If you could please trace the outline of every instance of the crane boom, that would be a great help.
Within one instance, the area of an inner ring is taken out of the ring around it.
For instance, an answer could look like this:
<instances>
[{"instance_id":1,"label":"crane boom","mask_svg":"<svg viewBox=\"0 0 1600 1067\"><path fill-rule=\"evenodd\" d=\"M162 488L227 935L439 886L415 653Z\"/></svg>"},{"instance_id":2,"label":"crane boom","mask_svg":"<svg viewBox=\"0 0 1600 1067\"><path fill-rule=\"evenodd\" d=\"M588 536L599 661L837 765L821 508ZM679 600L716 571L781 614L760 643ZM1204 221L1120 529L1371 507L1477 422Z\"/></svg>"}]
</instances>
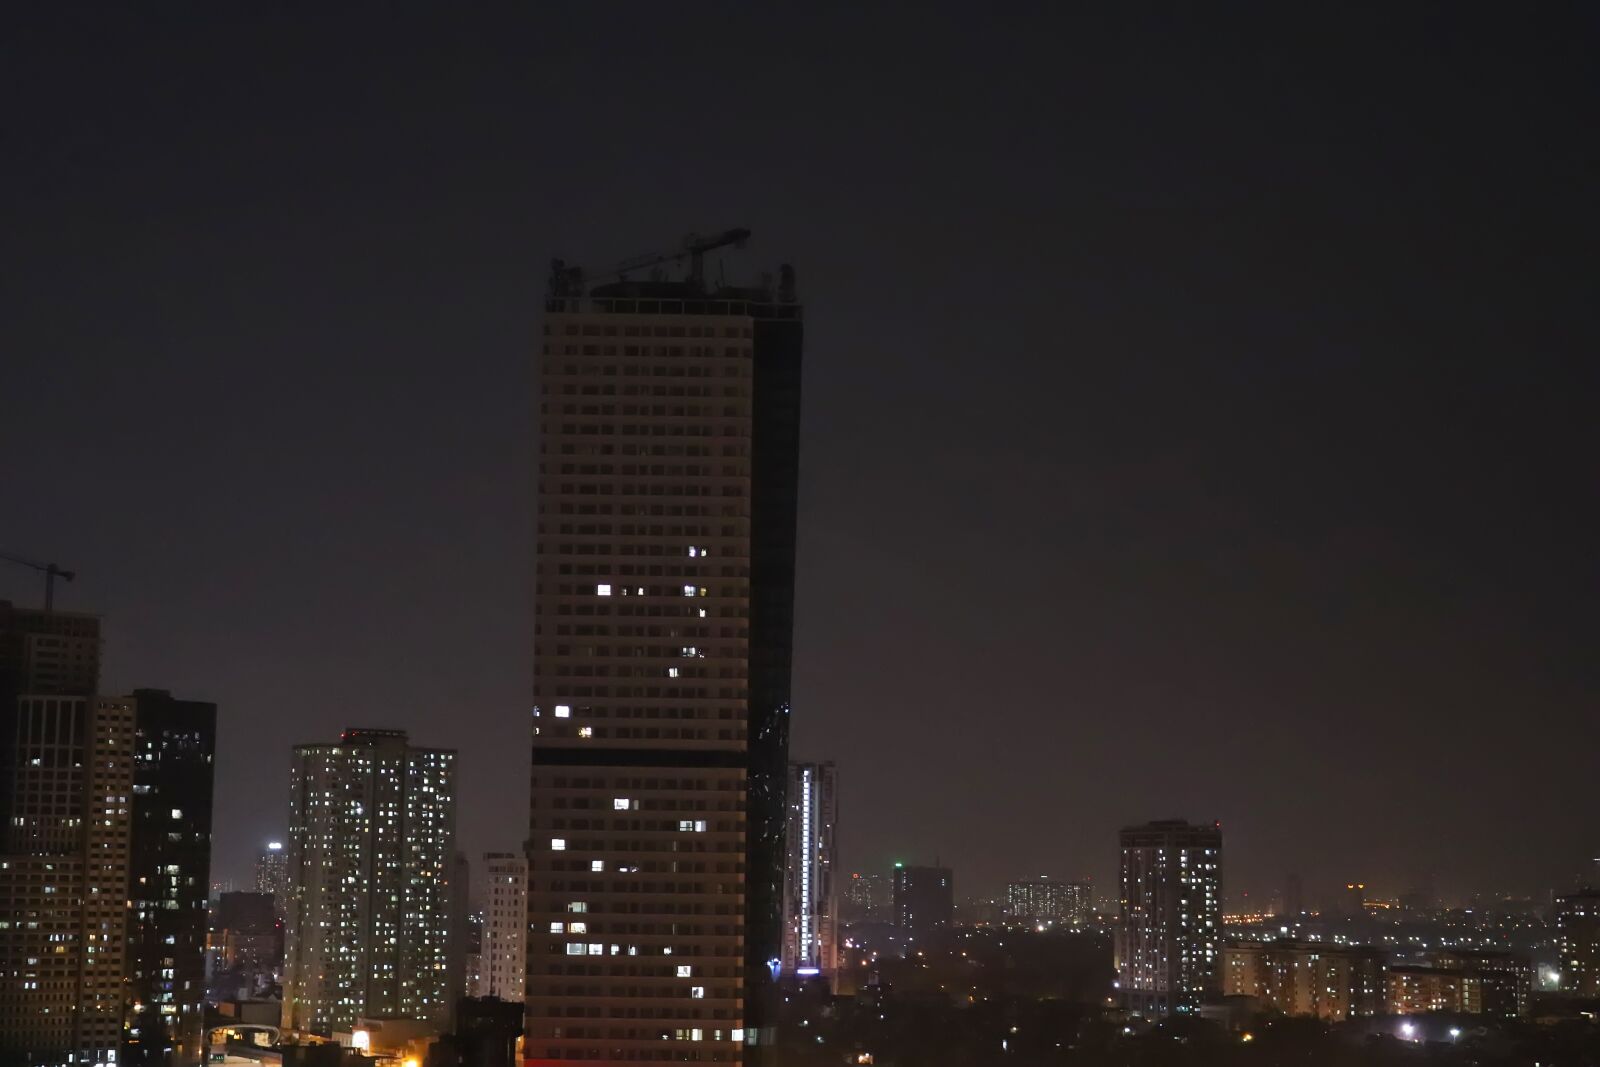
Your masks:
<instances>
[{"instance_id":1,"label":"crane boom","mask_svg":"<svg viewBox=\"0 0 1600 1067\"><path fill-rule=\"evenodd\" d=\"M581 267L570 266L560 259L552 262L551 290L554 295L558 290L569 295L581 295L585 285L600 280L623 278L632 271L647 269L689 260L688 282L696 288L704 288L704 257L706 253L728 246L743 247L752 233L746 228L732 228L707 238L692 233L685 238L680 248L670 251L649 253L627 258L607 269L593 274L587 274Z\"/></svg>"},{"instance_id":2,"label":"crane boom","mask_svg":"<svg viewBox=\"0 0 1600 1067\"><path fill-rule=\"evenodd\" d=\"M59 577L68 582L74 580L76 573L61 567L53 562L47 563L12 554L0 552L1 559L39 571L44 574L45 586L45 612L53 611L53 599L54 579Z\"/></svg>"}]
</instances>

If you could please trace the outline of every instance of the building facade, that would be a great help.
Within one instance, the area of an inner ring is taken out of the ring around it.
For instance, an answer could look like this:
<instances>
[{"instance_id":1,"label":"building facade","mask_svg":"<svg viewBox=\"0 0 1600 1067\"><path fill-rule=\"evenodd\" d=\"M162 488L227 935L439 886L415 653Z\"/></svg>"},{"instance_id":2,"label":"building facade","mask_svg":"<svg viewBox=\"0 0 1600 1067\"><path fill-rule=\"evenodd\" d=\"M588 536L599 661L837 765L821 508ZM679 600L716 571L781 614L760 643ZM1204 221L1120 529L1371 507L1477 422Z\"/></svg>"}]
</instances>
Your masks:
<instances>
[{"instance_id":1,"label":"building facade","mask_svg":"<svg viewBox=\"0 0 1600 1067\"><path fill-rule=\"evenodd\" d=\"M842 911L845 921L853 923L892 923L894 919L893 892L893 878L891 874L854 872L844 881Z\"/></svg>"},{"instance_id":2,"label":"building facade","mask_svg":"<svg viewBox=\"0 0 1600 1067\"><path fill-rule=\"evenodd\" d=\"M120 1050L123 1023L125 942L135 717L131 701L72 695L25 695L14 698L7 728L6 791L0 802L0 958L0 1058L17 1053L38 1064L114 1065Z\"/></svg>"},{"instance_id":3,"label":"building facade","mask_svg":"<svg viewBox=\"0 0 1600 1067\"><path fill-rule=\"evenodd\" d=\"M894 867L892 877L894 922L906 933L917 934L951 926L954 920L954 895L952 870L941 866L909 866L897 863Z\"/></svg>"},{"instance_id":4,"label":"building facade","mask_svg":"<svg viewBox=\"0 0 1600 1067\"><path fill-rule=\"evenodd\" d=\"M778 287L724 288L710 294L700 281L609 284L586 291L560 270L552 277L539 359L533 733L530 815L526 1061L532 1066L578 1060L609 1065L661 1058L730 1064L757 1057L772 1043L781 937L802 327L789 273Z\"/></svg>"},{"instance_id":5,"label":"building facade","mask_svg":"<svg viewBox=\"0 0 1600 1067\"><path fill-rule=\"evenodd\" d=\"M1556 897L1554 912L1561 991L1583 997L1600 997L1600 890L1592 889Z\"/></svg>"},{"instance_id":6,"label":"building facade","mask_svg":"<svg viewBox=\"0 0 1600 1067\"><path fill-rule=\"evenodd\" d=\"M118 1057L121 1041L135 712L131 701L99 698L100 626L97 616L19 608L0 600L0 1060L18 1059L38 1064L111 1065Z\"/></svg>"},{"instance_id":7,"label":"building facade","mask_svg":"<svg viewBox=\"0 0 1600 1067\"><path fill-rule=\"evenodd\" d=\"M1121 919L1116 941L1119 985L1126 1009L1149 1017L1194 1012L1206 997L1221 991L1223 981L1221 952L1222 846L1220 825L1193 825L1184 820L1166 820L1125 828L1121 833Z\"/></svg>"},{"instance_id":8,"label":"building facade","mask_svg":"<svg viewBox=\"0 0 1600 1067\"><path fill-rule=\"evenodd\" d=\"M1014 924L1079 928L1089 921L1092 907L1090 887L1087 883L1061 882L1042 877L1038 880L1009 883L1006 890L1004 912L1006 921Z\"/></svg>"},{"instance_id":9,"label":"building facade","mask_svg":"<svg viewBox=\"0 0 1600 1067\"><path fill-rule=\"evenodd\" d=\"M288 870L288 852L281 840L271 840L266 842L258 854L255 867L255 883L254 888L257 893L270 894L274 900L274 905L280 918L286 915L289 893Z\"/></svg>"},{"instance_id":10,"label":"building facade","mask_svg":"<svg viewBox=\"0 0 1600 1067\"><path fill-rule=\"evenodd\" d=\"M837 902L834 874L835 836L837 821L837 781L835 764L829 763L796 763L790 765L788 785L787 859L784 886L784 936L782 952L782 975L804 978L821 977L831 982L837 971Z\"/></svg>"},{"instance_id":11,"label":"building facade","mask_svg":"<svg viewBox=\"0 0 1600 1067\"><path fill-rule=\"evenodd\" d=\"M202 1059L208 890L210 882L216 706L210 703L178 700L165 690L140 689L131 696L136 711L132 823L127 921L127 1017L122 1062L126 1064L198 1064Z\"/></svg>"},{"instance_id":12,"label":"building facade","mask_svg":"<svg viewBox=\"0 0 1600 1067\"><path fill-rule=\"evenodd\" d=\"M528 868L525 856L508 853L486 853L483 862L485 880L478 987L473 996L521 1002L525 997L528 896Z\"/></svg>"},{"instance_id":13,"label":"building facade","mask_svg":"<svg viewBox=\"0 0 1600 1067\"><path fill-rule=\"evenodd\" d=\"M1312 1016L1332 1022L1378 1014L1385 1010L1385 959L1382 950L1312 941L1282 940L1270 942L1240 942L1227 945L1223 951L1223 994L1256 998L1268 1009L1292 1016Z\"/></svg>"},{"instance_id":14,"label":"building facade","mask_svg":"<svg viewBox=\"0 0 1600 1067\"><path fill-rule=\"evenodd\" d=\"M297 745L292 758L288 846L289 895L284 982L283 1024L286 1029L324 1035L364 1017L403 1017L446 1026L457 991L450 986L450 865L454 854L457 756L453 750L412 747L403 731L347 729L337 743Z\"/></svg>"}]
</instances>

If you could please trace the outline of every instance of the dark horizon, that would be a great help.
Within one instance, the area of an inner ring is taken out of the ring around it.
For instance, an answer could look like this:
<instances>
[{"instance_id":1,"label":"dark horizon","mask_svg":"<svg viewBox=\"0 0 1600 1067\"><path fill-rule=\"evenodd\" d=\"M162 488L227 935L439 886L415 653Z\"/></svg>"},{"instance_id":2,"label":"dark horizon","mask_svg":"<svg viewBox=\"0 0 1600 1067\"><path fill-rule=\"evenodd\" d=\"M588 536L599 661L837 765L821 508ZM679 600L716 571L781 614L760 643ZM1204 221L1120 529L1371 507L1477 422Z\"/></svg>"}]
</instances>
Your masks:
<instances>
[{"instance_id":1,"label":"dark horizon","mask_svg":"<svg viewBox=\"0 0 1600 1067\"><path fill-rule=\"evenodd\" d=\"M1600 738L1594 590L1600 585L1593 254L1600 232L1593 10L1553 4L1517 16L1425 5L1398 10L1027 13L995 27L958 8L806 19L735 9L701 21L662 11L317 12L38 11L12 15L3 48L16 90L6 108L5 416L0 422L9 509L0 547L78 570L56 606L105 616L105 691L152 687L219 705L216 878L244 880L259 842L285 833L289 747L371 725L462 752L461 845L470 856L520 849L527 815L532 357L549 259L599 266L735 225L754 233L728 267L746 277L793 262L807 319L792 756L838 762L845 870L943 858L962 896L1045 873L1113 890L1118 828L1168 816L1223 822L1226 893L1264 898L1298 872L1308 900L1353 877L1390 896L1429 878L1445 894L1556 889L1595 869L1590 756ZM2 565L0 598L37 606L37 575Z\"/></svg>"}]
</instances>

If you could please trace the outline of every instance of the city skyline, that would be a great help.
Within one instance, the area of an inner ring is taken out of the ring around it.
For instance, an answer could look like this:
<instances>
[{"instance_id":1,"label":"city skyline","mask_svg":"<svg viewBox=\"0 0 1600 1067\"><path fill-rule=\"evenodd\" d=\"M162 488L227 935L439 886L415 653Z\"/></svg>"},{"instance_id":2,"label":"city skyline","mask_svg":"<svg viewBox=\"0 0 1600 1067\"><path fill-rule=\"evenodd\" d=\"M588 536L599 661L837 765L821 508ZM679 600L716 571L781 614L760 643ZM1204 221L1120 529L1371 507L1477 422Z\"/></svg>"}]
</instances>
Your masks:
<instances>
[{"instance_id":1,"label":"city skyline","mask_svg":"<svg viewBox=\"0 0 1600 1067\"><path fill-rule=\"evenodd\" d=\"M1116 826L1177 815L1223 821L1229 841L1228 889L1265 897L1298 872L1309 900L1352 877L1391 895L1431 881L1441 893L1566 890L1597 854L1580 789L1595 742L1595 627L1583 602L1595 583L1591 348L1581 250L1594 243L1593 164L1571 152L1595 90L1572 79L1581 32L1553 10L1542 24L1461 21L1445 49L1417 11L1316 26L1292 16L1144 23L1032 15L969 57L960 23L931 14L897 50L898 22L784 29L746 13L697 40L649 16L616 39L596 17L566 12L545 32L514 17L460 29L459 51L439 47L427 19L330 16L308 40L288 21L163 23L125 12L97 35L70 18L42 17L8 43L40 106L16 119L16 278L3 328L18 403L2 423L16 508L0 545L76 568L56 607L105 617L108 694L155 680L219 713L215 877L245 885L261 842L282 836L288 748L366 719L462 750L462 850L517 850L526 806L530 359L545 262L555 254L598 265L733 224L756 232L744 265L782 256L798 266L814 325L803 438L794 758L840 763L842 871L942 860L966 896L1040 874L1114 884ZM660 79L709 100L736 84L767 86L767 102L729 101L747 132L724 140L721 119L657 98ZM553 102L566 82L596 85L620 118L601 140ZM37 606L37 575L2 566L0 598ZM273 56L290 40L307 47L298 83L284 85ZM1060 835L994 834L1045 812L1066 817ZM836 87L809 85L815 55L838 55ZM945 65L991 74L959 93L936 74ZM1490 765L1521 788L1485 791L1470 772ZM120 521L154 499L172 508L165 523ZM1282 54L1313 75L1276 94ZM619 143L654 165L616 177ZM1022 120L1017 98L1059 117L1039 130ZM1116 782L1098 772L1137 747L1141 759ZM1358 74L1343 63L1353 41L1371 50ZM650 61L661 40L692 63ZM1383 797L1399 781L1415 792L1400 809ZM552 167L546 137L573 147Z\"/></svg>"}]
</instances>

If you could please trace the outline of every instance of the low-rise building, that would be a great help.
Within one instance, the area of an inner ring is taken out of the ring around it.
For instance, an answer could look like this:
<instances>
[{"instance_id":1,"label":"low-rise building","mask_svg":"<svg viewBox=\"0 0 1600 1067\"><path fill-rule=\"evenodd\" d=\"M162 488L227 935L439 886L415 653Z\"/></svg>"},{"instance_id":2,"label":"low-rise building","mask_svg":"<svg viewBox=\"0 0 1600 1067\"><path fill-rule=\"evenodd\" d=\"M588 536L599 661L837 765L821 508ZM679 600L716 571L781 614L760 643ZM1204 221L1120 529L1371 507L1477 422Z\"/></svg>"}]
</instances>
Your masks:
<instances>
[{"instance_id":1,"label":"low-rise building","mask_svg":"<svg viewBox=\"0 0 1600 1067\"><path fill-rule=\"evenodd\" d=\"M1377 949L1309 941L1281 940L1272 942L1234 942L1224 947L1224 995L1256 997L1264 1007L1289 1015L1312 1016L1331 1021L1378 1014L1385 1009L1384 953Z\"/></svg>"}]
</instances>

